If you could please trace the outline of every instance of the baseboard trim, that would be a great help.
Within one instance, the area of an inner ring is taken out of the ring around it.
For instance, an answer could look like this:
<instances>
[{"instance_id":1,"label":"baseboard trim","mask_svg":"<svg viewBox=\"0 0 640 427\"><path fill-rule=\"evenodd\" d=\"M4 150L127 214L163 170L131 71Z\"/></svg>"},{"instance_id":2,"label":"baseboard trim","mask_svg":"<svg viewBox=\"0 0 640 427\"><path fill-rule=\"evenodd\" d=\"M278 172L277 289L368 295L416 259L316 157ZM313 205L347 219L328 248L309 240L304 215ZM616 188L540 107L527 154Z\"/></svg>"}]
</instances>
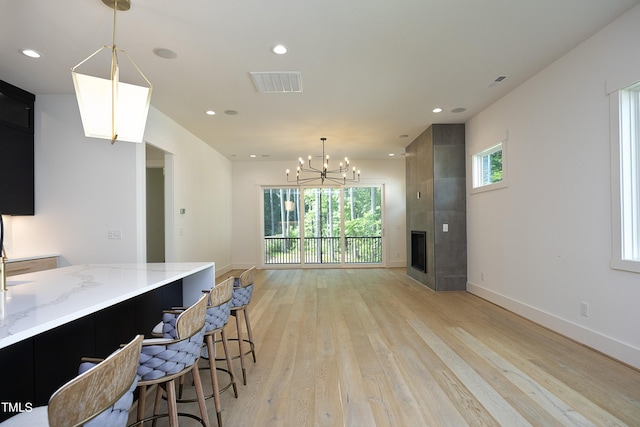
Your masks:
<instances>
[{"instance_id":1,"label":"baseboard trim","mask_svg":"<svg viewBox=\"0 0 640 427\"><path fill-rule=\"evenodd\" d=\"M497 305L575 341L632 367L640 370L640 349L595 331L516 300L471 282L467 282L467 288L468 292Z\"/></svg>"},{"instance_id":2,"label":"baseboard trim","mask_svg":"<svg viewBox=\"0 0 640 427\"><path fill-rule=\"evenodd\" d=\"M407 261L405 260L392 260L388 262L387 267L388 268L406 268L407 266Z\"/></svg>"}]
</instances>

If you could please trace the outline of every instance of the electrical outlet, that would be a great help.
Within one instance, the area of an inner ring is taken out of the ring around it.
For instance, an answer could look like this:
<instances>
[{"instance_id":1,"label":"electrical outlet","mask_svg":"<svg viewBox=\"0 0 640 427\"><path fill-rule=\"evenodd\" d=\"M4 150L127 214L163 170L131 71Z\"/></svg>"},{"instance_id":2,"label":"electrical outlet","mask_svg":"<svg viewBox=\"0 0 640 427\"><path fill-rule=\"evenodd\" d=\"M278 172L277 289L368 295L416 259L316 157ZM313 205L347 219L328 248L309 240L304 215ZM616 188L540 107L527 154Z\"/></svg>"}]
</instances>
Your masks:
<instances>
[{"instance_id":1,"label":"electrical outlet","mask_svg":"<svg viewBox=\"0 0 640 427\"><path fill-rule=\"evenodd\" d=\"M481 272L481 281L485 281L485 273L483 272Z\"/></svg>"},{"instance_id":2,"label":"electrical outlet","mask_svg":"<svg viewBox=\"0 0 640 427\"><path fill-rule=\"evenodd\" d=\"M589 315L589 306L587 302L582 301L581 303L580 301L580 314L585 317L588 317Z\"/></svg>"},{"instance_id":3,"label":"electrical outlet","mask_svg":"<svg viewBox=\"0 0 640 427\"><path fill-rule=\"evenodd\" d=\"M122 231L120 230L108 230L108 239L111 240L121 240L122 238Z\"/></svg>"}]
</instances>

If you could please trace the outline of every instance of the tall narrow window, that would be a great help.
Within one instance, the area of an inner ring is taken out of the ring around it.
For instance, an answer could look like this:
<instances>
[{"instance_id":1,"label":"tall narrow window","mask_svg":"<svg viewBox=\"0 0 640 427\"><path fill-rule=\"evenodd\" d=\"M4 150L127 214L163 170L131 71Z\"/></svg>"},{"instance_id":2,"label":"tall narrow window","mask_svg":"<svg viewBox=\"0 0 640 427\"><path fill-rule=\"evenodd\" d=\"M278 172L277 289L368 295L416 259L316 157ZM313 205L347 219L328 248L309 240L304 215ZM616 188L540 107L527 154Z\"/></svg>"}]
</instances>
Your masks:
<instances>
[{"instance_id":1,"label":"tall narrow window","mask_svg":"<svg viewBox=\"0 0 640 427\"><path fill-rule=\"evenodd\" d=\"M617 126L612 126L612 190L614 198L613 211L613 248L612 267L640 272L640 82L612 94L612 119L617 121Z\"/></svg>"}]
</instances>

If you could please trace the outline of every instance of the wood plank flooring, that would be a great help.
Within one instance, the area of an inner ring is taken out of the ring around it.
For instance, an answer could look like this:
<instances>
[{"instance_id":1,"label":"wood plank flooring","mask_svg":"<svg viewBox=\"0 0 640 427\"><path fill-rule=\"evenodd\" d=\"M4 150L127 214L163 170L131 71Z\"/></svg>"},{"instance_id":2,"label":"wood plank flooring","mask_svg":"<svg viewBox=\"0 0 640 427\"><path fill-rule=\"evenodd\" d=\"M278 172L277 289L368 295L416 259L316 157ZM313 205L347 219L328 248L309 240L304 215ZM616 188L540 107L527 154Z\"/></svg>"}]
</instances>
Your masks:
<instances>
[{"instance_id":1,"label":"wood plank flooring","mask_svg":"<svg viewBox=\"0 0 640 427\"><path fill-rule=\"evenodd\" d=\"M242 385L239 360L235 361L239 396L236 400L230 391L222 394L223 426L591 426L640 426L640 372L606 357L465 292L435 293L406 276L404 269L354 269L350 270L261 270L256 273L256 286L250 308L250 316L256 343L257 363L248 358L248 385ZM213 401L208 401L211 425L217 425ZM189 404L180 407L183 411L197 413L197 406ZM234 335L235 325L232 319L227 327L230 335ZM208 375L202 374L205 384L209 384ZM188 419L180 425L195 425Z\"/></svg>"}]
</instances>

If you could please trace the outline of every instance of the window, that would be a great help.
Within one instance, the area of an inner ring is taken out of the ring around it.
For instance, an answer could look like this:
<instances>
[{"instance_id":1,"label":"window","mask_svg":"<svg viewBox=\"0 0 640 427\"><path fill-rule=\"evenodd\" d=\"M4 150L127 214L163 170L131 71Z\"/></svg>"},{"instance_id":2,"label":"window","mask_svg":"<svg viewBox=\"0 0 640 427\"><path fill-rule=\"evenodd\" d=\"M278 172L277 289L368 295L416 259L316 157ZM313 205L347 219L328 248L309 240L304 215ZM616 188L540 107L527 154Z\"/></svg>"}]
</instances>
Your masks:
<instances>
[{"instance_id":1,"label":"window","mask_svg":"<svg viewBox=\"0 0 640 427\"><path fill-rule=\"evenodd\" d=\"M612 119L618 126L611 126L612 130L611 146L612 150L612 193L613 197L612 214L612 226L613 244L612 267L630 271L640 272L640 82L639 82L611 94L611 103Z\"/></svg>"},{"instance_id":2,"label":"window","mask_svg":"<svg viewBox=\"0 0 640 427\"><path fill-rule=\"evenodd\" d=\"M330 264L382 264L382 222L383 186L359 187L324 187L263 188L263 216L264 264L305 264L309 265Z\"/></svg>"},{"instance_id":3,"label":"window","mask_svg":"<svg viewBox=\"0 0 640 427\"><path fill-rule=\"evenodd\" d=\"M481 191L498 188L502 188L506 186L506 140L500 143L474 155L472 161L472 170L473 188L476 192Z\"/></svg>"}]
</instances>

